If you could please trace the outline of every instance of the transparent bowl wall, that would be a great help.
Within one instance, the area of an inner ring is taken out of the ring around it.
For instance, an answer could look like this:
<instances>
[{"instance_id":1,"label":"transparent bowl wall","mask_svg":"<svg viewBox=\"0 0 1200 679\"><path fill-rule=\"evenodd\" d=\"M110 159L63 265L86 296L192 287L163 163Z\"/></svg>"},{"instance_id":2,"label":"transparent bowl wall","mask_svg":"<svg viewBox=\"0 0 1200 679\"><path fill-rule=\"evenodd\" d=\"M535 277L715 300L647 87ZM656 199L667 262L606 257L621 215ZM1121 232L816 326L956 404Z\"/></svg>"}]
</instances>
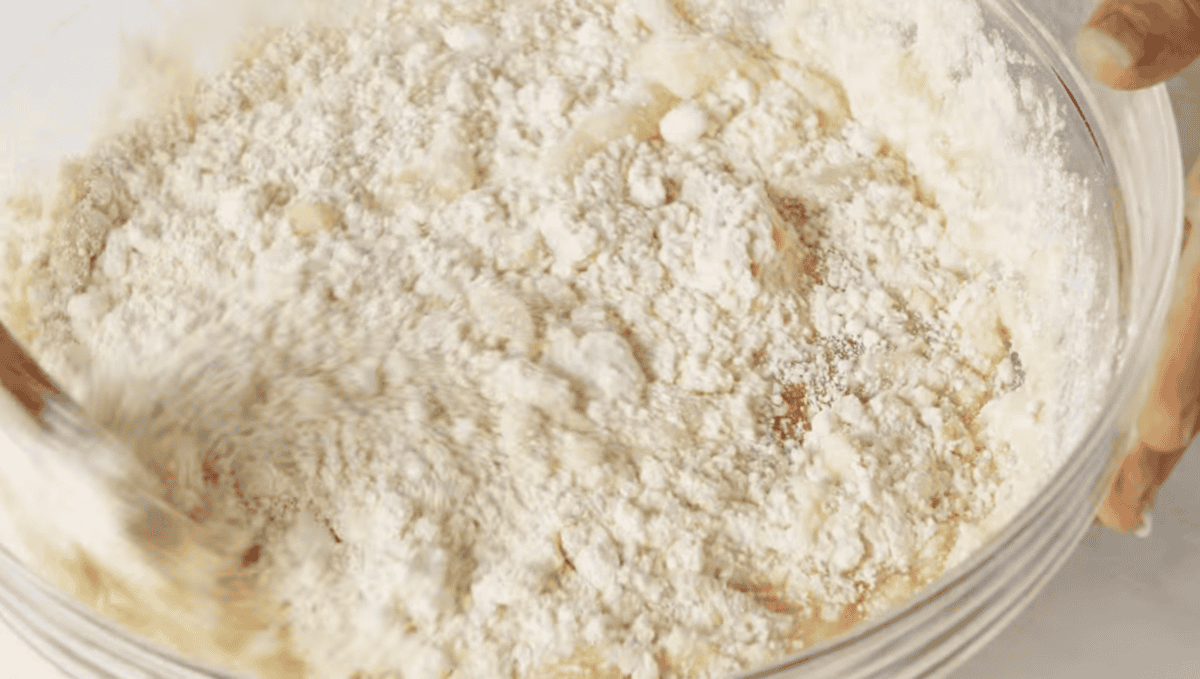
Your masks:
<instances>
[{"instance_id":1,"label":"transparent bowl wall","mask_svg":"<svg viewBox=\"0 0 1200 679\"><path fill-rule=\"evenodd\" d=\"M1164 87L1133 93L1111 92L1088 78L1074 65L1073 35L1094 6L1093 0L984 0L990 28L1016 48L1031 52L1042 66L1026 74L1053 88L1069 121L1065 137L1071 169L1091 178L1097 204L1106 218L1097 219L1095 237L1109 257L1111 280L1099 282L1114 291L1120 346L1116 373L1101 413L1044 491L980 551L921 592L907 607L788 660L745 676L858 679L944 676L1008 624L1070 556L1091 523L1112 469L1112 461L1138 403L1141 384L1153 363L1176 265L1182 225L1183 181L1176 128ZM28 642L72 677L221 677L234 675L191 663L92 614L31 573L12 552L0 548L0 617ZM13 93L14 81L0 81L1 120L24 111L25 134L0 146L7 169L24 156L44 158L80 148L85 141L77 129L56 131L54 118L41 119L30 128L28 92ZM73 68L71 59L52 60L52 53L34 54L30 68L46 62L50 71ZM74 82L94 95L112 83L76 78ZM114 43L116 23L96 33ZM71 83L68 69L60 75Z\"/></svg>"}]
</instances>

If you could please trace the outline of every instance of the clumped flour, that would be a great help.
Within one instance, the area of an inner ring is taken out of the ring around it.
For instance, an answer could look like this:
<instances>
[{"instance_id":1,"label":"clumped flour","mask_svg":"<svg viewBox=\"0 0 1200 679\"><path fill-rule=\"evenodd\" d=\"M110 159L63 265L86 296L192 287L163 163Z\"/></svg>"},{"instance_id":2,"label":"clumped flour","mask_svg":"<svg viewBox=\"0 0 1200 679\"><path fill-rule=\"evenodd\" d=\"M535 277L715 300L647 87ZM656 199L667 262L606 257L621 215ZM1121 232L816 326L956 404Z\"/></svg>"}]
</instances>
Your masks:
<instances>
[{"instance_id":1,"label":"clumped flour","mask_svg":"<svg viewBox=\"0 0 1200 679\"><path fill-rule=\"evenodd\" d=\"M180 110L140 123L67 166L55 201L18 200L24 225L10 246L6 319L46 368L111 429L132 442L172 503L196 521L253 535L237 566L254 595L239 610L255 634L230 636L219 619L188 646L224 662L283 677L439 677L718 676L770 662L887 611L972 552L1030 498L1077 435L1096 384L1079 382L1067 364L1094 344L1095 269L1078 236L1089 210L1084 184L1065 170L1055 136L1063 123L1048 94L1018 75L1026 60L987 36L972 2L623 1L419 2L377 2L336 28L314 24L269 33L222 75L199 85Z\"/></svg>"}]
</instances>

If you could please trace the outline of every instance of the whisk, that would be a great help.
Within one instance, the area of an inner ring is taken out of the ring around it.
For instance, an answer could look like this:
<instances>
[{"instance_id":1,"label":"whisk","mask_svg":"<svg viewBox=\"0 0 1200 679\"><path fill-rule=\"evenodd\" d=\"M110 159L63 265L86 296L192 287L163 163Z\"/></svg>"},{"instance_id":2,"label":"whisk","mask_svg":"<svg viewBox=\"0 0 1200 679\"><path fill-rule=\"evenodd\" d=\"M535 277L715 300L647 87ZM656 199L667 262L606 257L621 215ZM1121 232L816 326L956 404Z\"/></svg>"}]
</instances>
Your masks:
<instances>
[{"instance_id":1,"label":"whisk","mask_svg":"<svg viewBox=\"0 0 1200 679\"><path fill-rule=\"evenodd\" d=\"M211 533L157 495L155 477L140 465L132 449L99 425L43 371L4 326L0 324L0 383L20 408L9 408L2 433L10 445L0 446L0 479L8 485L6 499L12 512L29 515L25 523L40 524L31 530L63 552L80 548L109 567L147 574L147 567L181 588L218 597L215 575L226 561L232 563L239 545L225 532L218 542Z\"/></svg>"}]
</instances>

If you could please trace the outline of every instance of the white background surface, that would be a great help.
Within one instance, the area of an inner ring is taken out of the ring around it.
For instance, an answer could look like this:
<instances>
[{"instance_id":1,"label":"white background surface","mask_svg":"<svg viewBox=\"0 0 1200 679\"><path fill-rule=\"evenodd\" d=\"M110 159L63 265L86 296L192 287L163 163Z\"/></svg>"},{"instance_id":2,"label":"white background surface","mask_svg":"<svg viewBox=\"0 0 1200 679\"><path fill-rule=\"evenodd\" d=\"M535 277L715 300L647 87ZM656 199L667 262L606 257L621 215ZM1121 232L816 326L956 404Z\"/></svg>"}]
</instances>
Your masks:
<instances>
[{"instance_id":1,"label":"white background surface","mask_svg":"<svg viewBox=\"0 0 1200 679\"><path fill-rule=\"evenodd\" d=\"M1151 537L1144 539L1120 536L1095 526L1075 555L1032 604L1006 631L953 675L954 679L1200 679L1200 452L1195 446L1161 494ZM38 0L32 3L11 3L0 26L0 106L18 106L21 83L36 75L36 65L48 60L78 62L79 81L63 84L62 119L77 120L79 111L114 83L87 75L116 70L114 46L90 42L98 24L112 26L155 0ZM1171 84L1186 161L1190 162L1200 150L1200 66ZM0 624L0 679L59 679L64 677ZM34 112L46 133L32 141L58 154L86 143L87 125L78 125L66 134L52 112ZM1 142L0 153L19 153L8 137Z\"/></svg>"}]
</instances>

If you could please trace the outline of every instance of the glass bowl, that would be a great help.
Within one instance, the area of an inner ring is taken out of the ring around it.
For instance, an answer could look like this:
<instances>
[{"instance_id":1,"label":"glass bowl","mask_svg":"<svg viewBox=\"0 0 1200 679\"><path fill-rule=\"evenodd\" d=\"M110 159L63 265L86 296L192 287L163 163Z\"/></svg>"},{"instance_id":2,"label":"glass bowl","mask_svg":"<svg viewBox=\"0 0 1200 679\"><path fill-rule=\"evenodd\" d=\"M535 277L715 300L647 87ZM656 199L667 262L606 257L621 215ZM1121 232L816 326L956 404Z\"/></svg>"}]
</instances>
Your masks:
<instances>
[{"instance_id":1,"label":"glass bowl","mask_svg":"<svg viewBox=\"0 0 1200 679\"><path fill-rule=\"evenodd\" d=\"M1069 168L1092 180L1096 238L1108 257L1105 285L1111 285L1118 349L1102 410L1042 492L984 546L887 617L862 624L846 634L746 676L856 679L946 676L1011 621L1070 556L1092 521L1113 472L1114 452L1124 450L1146 377L1154 363L1177 262L1183 222L1183 178L1176 127L1164 87L1133 93L1114 92L1095 83L1074 64L1074 35L1094 6L1093 0L984 0L988 29L1034 59L1022 75L1051 88L1068 122L1062 137ZM44 24L59 50L43 48L4 68L14 75L0 83L5 132L0 134L0 188L6 188L23 170L87 146L77 111L95 105L114 81L102 74L115 73L115 40L122 14L88 10L71 23L68 4L50 5L60 12L47 12ZM195 664L96 615L32 573L23 563L18 551L0 547L0 618L55 665L74 677L225 677L233 674ZM79 70L79 49L64 59L62 31L89 39L91 69ZM69 106L73 115L44 115ZM0 435L0 447L13 443ZM129 3L104 3L118 9Z\"/></svg>"}]
</instances>

